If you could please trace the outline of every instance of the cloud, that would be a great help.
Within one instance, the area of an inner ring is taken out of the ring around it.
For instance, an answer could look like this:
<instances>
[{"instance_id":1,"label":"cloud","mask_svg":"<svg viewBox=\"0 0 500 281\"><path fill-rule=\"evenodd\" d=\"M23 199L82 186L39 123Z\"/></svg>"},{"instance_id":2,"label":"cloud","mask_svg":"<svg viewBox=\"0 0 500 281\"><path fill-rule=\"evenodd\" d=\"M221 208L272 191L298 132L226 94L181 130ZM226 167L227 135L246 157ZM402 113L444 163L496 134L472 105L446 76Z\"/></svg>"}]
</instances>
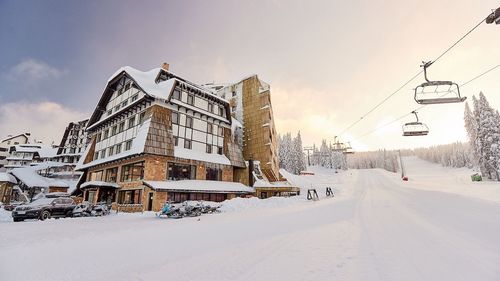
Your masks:
<instances>
[{"instance_id":1,"label":"cloud","mask_svg":"<svg viewBox=\"0 0 500 281\"><path fill-rule=\"evenodd\" d=\"M88 114L72 110L57 103L51 102L29 103L31 102L13 102L0 105L0 118L3 122L0 122L0 138L15 134L21 133L30 132L33 138L40 140L47 144L54 142L58 144L62 138L65 128L69 122L82 120L88 117Z\"/></svg>"},{"instance_id":2,"label":"cloud","mask_svg":"<svg viewBox=\"0 0 500 281\"><path fill-rule=\"evenodd\" d=\"M60 70L55 67L48 64L42 61L31 58L28 58L23 60L19 63L11 68L6 75L7 78L11 80L18 80L22 78L26 78L31 81L35 80L36 81L48 79L57 79L65 75L67 71L63 70Z\"/></svg>"}]
</instances>

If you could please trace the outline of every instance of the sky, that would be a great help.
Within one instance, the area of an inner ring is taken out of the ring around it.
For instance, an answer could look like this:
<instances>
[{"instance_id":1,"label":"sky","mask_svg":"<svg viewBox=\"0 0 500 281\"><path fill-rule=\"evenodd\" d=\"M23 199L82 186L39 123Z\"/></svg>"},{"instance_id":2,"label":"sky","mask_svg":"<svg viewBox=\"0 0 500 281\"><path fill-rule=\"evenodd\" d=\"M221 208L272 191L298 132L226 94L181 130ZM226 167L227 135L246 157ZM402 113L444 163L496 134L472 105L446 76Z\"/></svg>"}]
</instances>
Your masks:
<instances>
[{"instance_id":1,"label":"sky","mask_svg":"<svg viewBox=\"0 0 500 281\"><path fill-rule=\"evenodd\" d=\"M89 117L95 107L108 79L119 67L127 65L143 70L160 67L163 62L168 62L172 71L196 83L237 81L248 74L256 74L270 85L275 122L278 132L295 134L300 130L304 145L320 144L323 138L330 142L343 131L420 70L421 61L434 59L491 11L500 5L499 1L433 0L411 1L354 0L298 1L90 1L20 1L0 0L0 137L30 131L34 137L47 143L59 143L67 123ZM378 130L373 130L419 107L413 99L413 88L424 81L420 76L342 135L342 141L351 141L355 151L420 147L468 140L463 125L464 104L431 105L419 111L419 118L430 127L430 134L425 137L401 137L402 123L414 121L411 116ZM483 24L429 69L429 78L436 80L452 80L460 84L500 63L500 25ZM493 107L500 110L500 68L462 88L462 94L469 98L483 91Z\"/></svg>"}]
</instances>

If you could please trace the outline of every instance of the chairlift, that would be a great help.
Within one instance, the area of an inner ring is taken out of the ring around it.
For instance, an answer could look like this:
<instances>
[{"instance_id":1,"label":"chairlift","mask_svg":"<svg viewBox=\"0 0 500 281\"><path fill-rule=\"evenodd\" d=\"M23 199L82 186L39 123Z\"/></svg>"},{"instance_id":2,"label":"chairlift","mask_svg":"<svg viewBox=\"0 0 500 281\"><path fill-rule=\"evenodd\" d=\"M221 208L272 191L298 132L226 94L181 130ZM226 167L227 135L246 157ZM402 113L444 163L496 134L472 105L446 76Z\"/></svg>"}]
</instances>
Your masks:
<instances>
[{"instance_id":1,"label":"chairlift","mask_svg":"<svg viewBox=\"0 0 500 281\"><path fill-rule=\"evenodd\" d=\"M415 88L415 93L414 98L417 103L425 105L430 104L458 103L466 100L466 97L461 97L460 92L459 85L451 81L430 81L427 77L427 68L432 65L433 62L422 62L424 63L420 66L424 68L424 75L426 82L423 83Z\"/></svg>"},{"instance_id":2,"label":"chairlift","mask_svg":"<svg viewBox=\"0 0 500 281\"><path fill-rule=\"evenodd\" d=\"M354 150L353 150L350 142L347 142L347 144L345 144L343 153L346 154L354 154Z\"/></svg>"},{"instance_id":3,"label":"chairlift","mask_svg":"<svg viewBox=\"0 0 500 281\"><path fill-rule=\"evenodd\" d=\"M420 122L416 111L412 111L416 118L416 122L413 122L405 123L402 128L403 132L403 136L423 136L428 135L429 131L429 128L424 124Z\"/></svg>"},{"instance_id":4,"label":"chairlift","mask_svg":"<svg viewBox=\"0 0 500 281\"><path fill-rule=\"evenodd\" d=\"M487 24L491 24L495 22L496 24L500 24L500 8L495 9L497 10L492 11L492 13L486 18L486 22Z\"/></svg>"}]
</instances>

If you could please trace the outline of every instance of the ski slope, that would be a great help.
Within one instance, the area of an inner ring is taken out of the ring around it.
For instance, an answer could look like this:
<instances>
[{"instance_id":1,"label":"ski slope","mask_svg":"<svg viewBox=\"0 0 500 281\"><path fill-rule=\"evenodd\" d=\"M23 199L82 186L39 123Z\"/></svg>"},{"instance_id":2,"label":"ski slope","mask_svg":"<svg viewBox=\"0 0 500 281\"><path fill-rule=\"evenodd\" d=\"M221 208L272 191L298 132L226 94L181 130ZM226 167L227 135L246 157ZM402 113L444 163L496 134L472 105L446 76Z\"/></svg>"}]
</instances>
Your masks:
<instances>
[{"instance_id":1,"label":"ski slope","mask_svg":"<svg viewBox=\"0 0 500 281\"><path fill-rule=\"evenodd\" d=\"M466 172L445 168L439 169L424 161L412 158L405 161L411 182L402 182L397 175L381 170L351 170L337 174L323 168L313 168L314 176L289 176L290 180L299 183L305 188L316 187L323 198L316 202L308 202L304 197L284 198L234 200L224 203L224 213L180 220L157 219L152 213L111 215L106 217L52 220L44 222L26 222L22 223L0 222L0 280L497 280L500 275L500 206L497 199L484 200L470 194L469 183L458 174ZM324 198L324 189L332 185L337 195L333 198ZM463 191L458 192L450 191L450 182ZM500 184L487 184L488 189L500 188Z\"/></svg>"}]
</instances>

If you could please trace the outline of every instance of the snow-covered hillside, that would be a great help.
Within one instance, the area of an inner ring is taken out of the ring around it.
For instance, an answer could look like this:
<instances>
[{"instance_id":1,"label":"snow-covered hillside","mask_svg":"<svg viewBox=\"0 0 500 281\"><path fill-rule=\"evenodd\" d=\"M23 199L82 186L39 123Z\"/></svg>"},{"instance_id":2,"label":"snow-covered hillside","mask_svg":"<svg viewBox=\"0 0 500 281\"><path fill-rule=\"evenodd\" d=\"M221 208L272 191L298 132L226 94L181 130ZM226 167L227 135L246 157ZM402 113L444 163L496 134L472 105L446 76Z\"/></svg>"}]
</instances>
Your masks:
<instances>
[{"instance_id":1,"label":"snow-covered hillside","mask_svg":"<svg viewBox=\"0 0 500 281\"><path fill-rule=\"evenodd\" d=\"M273 280L498 280L500 269L500 195L492 191L500 188L500 184L482 183L471 185L468 171L440 167L415 158L405 160L410 182L402 182L399 175L378 169L366 170L351 170L336 174L331 169L311 168L315 176L300 176L286 175L290 180L303 188L302 196L296 198L238 199L224 203L224 213L178 220L158 219L152 213L136 214L115 214L105 217L80 218L18 223L0 222L0 280ZM304 190L311 186L317 187L322 199L315 202L304 200ZM487 201L479 199L473 193L476 187L492 190ZM324 198L324 188L332 186L336 191L335 198Z\"/></svg>"}]
</instances>

